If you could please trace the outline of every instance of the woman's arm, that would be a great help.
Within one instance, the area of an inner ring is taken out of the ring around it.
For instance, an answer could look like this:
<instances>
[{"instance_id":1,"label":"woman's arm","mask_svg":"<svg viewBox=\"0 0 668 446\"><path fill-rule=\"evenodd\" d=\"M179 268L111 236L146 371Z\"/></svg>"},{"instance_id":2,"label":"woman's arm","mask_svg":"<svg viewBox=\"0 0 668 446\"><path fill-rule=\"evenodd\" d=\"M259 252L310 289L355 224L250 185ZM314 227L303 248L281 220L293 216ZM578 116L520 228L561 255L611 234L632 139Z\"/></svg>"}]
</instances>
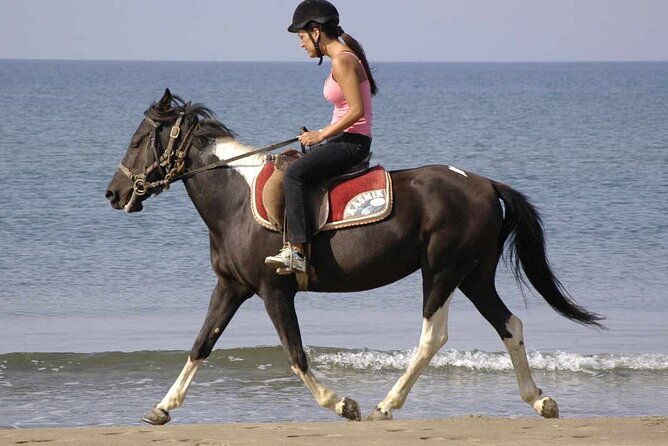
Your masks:
<instances>
[{"instance_id":1,"label":"woman's arm","mask_svg":"<svg viewBox=\"0 0 668 446\"><path fill-rule=\"evenodd\" d=\"M360 64L354 57L339 55L332 60L332 75L341 88L345 99L348 104L349 108L348 112L337 122L324 128L320 131L307 132L300 136L300 141L306 145L313 145L338 134L345 130L364 116L364 108L360 84L360 79L357 70Z\"/></svg>"}]
</instances>

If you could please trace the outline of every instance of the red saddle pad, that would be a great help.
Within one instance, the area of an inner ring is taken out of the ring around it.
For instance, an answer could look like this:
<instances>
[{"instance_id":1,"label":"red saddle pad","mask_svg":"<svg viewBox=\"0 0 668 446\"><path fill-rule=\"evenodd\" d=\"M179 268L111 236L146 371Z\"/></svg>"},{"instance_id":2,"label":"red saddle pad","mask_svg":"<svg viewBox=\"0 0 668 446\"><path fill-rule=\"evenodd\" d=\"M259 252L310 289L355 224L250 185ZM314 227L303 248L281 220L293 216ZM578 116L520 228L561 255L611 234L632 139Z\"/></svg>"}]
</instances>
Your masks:
<instances>
[{"instance_id":1,"label":"red saddle pad","mask_svg":"<svg viewBox=\"0 0 668 446\"><path fill-rule=\"evenodd\" d=\"M352 179L333 182L329 188L329 213L327 223L321 230L328 230L361 225L379 221L388 216L391 211L393 200L390 174L381 166L375 166L365 173ZM262 191L266 183L274 171L275 167L273 163L266 163L254 181L252 189L253 214L258 222L269 229L277 230L269 220L266 209L262 200Z\"/></svg>"}]
</instances>

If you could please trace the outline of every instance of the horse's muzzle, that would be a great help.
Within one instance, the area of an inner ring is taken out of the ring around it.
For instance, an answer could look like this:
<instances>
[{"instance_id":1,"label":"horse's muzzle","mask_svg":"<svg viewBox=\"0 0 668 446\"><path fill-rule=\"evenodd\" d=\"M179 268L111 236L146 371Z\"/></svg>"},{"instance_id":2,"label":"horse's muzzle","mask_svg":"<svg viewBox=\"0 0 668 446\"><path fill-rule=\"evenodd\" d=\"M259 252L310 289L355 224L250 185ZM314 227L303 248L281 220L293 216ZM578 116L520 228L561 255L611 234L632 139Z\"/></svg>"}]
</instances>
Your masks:
<instances>
[{"instance_id":1,"label":"horse's muzzle","mask_svg":"<svg viewBox=\"0 0 668 446\"><path fill-rule=\"evenodd\" d=\"M131 201L132 191L127 194L120 193L111 188L107 190L105 196L109 201L112 208L119 210L124 210L128 211L128 205Z\"/></svg>"},{"instance_id":2,"label":"horse's muzzle","mask_svg":"<svg viewBox=\"0 0 668 446\"><path fill-rule=\"evenodd\" d=\"M120 205L120 201L119 196L116 192L113 191L108 189L106 192L105 196L107 200L109 200L110 203L113 209L122 209L123 206Z\"/></svg>"}]
</instances>

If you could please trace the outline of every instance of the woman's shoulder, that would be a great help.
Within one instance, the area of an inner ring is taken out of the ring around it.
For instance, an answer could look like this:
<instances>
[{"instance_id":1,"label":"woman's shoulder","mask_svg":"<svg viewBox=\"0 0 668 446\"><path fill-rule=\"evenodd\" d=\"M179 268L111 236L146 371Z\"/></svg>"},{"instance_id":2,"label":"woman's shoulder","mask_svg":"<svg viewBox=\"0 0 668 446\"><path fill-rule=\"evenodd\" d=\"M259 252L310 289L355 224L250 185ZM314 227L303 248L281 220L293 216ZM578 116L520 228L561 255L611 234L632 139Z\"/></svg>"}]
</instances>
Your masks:
<instances>
[{"instance_id":1,"label":"woman's shoulder","mask_svg":"<svg viewBox=\"0 0 668 446\"><path fill-rule=\"evenodd\" d=\"M351 50L345 49L336 54L332 59L332 73L338 73L349 72L353 71L361 78L365 78L361 72L362 68L361 62L355 53Z\"/></svg>"},{"instance_id":2,"label":"woman's shoulder","mask_svg":"<svg viewBox=\"0 0 668 446\"><path fill-rule=\"evenodd\" d=\"M353 64L361 62L358 57L352 49L346 47L346 48L338 52L332 59L332 63L347 64L353 65Z\"/></svg>"}]
</instances>

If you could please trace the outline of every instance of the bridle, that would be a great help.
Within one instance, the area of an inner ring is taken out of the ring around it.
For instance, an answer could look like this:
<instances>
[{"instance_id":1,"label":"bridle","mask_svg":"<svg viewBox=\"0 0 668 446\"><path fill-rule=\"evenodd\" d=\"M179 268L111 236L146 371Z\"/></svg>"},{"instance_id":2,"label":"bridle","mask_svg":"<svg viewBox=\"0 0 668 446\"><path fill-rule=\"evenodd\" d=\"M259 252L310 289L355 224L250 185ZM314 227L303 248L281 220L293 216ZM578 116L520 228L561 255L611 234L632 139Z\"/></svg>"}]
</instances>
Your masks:
<instances>
[{"instance_id":1,"label":"bridle","mask_svg":"<svg viewBox=\"0 0 668 446\"><path fill-rule=\"evenodd\" d=\"M185 160L192 143L191 137L194 130L201 124L197 119L184 133L181 129L186 112L181 110L175 122L170 130L168 144L164 152L160 156L158 146L158 131L163 123L147 116L143 117L152 127L149 136L140 149L148 159L147 145L150 145L153 156L153 162L146 160L144 170L140 173L134 172L121 162L117 169L133 183L132 190L132 195L125 209L131 208L135 201L148 193L157 195L164 190L168 190L171 183L188 178L202 172L218 168L229 167L229 163L246 157L280 148L299 140L299 138L293 138L259 149L248 152L195 169L186 171ZM148 177L157 169L163 179L149 182ZM185 135L177 147L177 141L182 133ZM184 108L187 110L189 104Z\"/></svg>"},{"instance_id":2,"label":"bridle","mask_svg":"<svg viewBox=\"0 0 668 446\"><path fill-rule=\"evenodd\" d=\"M145 115L144 120L152 126L148 137L140 149L146 159L152 151L153 159L152 163L146 160L142 173L134 172L121 162L117 169L122 173L133 183L131 196L128 206L136 200L148 193L158 194L163 190L167 190L175 177L185 169L184 160L190 145L188 140L197 123L190 127L179 148L176 150L176 143L181 133L181 126L185 112L181 111L170 131L168 144L166 149L160 156L158 146L158 132L163 122L153 120ZM148 183L148 177L157 169L163 179ZM147 147L150 146L150 153Z\"/></svg>"}]
</instances>

